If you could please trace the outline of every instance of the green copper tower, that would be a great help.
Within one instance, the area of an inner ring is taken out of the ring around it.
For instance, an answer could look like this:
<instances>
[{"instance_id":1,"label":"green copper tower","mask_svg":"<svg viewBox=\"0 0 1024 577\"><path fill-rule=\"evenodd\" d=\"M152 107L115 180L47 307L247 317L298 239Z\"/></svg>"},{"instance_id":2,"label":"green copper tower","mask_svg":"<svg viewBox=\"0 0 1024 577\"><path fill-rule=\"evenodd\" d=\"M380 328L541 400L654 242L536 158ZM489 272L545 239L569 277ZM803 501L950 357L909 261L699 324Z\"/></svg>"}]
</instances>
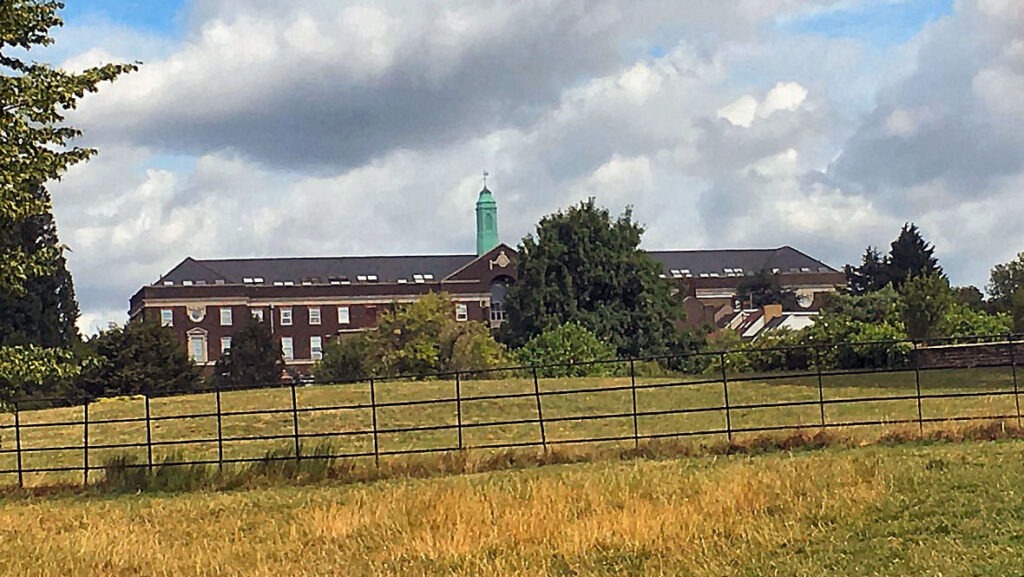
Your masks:
<instances>
[{"instance_id":1,"label":"green copper tower","mask_svg":"<svg viewBox=\"0 0 1024 577\"><path fill-rule=\"evenodd\" d=\"M498 245L497 204L492 194L488 189L485 182L484 187L480 192L476 207L477 235L476 240L478 257L483 255Z\"/></svg>"}]
</instances>

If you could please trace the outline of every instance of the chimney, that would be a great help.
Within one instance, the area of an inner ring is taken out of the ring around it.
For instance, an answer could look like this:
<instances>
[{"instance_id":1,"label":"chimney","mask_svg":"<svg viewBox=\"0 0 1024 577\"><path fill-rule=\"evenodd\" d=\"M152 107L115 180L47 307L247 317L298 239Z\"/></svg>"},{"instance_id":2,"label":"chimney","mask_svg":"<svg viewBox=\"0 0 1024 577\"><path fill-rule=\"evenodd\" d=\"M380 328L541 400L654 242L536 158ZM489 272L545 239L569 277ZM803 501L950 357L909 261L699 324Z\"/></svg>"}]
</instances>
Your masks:
<instances>
[{"instance_id":1,"label":"chimney","mask_svg":"<svg viewBox=\"0 0 1024 577\"><path fill-rule=\"evenodd\" d=\"M783 309L781 304L768 304L763 307L762 312L765 325L766 324L775 318L781 317L782 315Z\"/></svg>"}]
</instances>

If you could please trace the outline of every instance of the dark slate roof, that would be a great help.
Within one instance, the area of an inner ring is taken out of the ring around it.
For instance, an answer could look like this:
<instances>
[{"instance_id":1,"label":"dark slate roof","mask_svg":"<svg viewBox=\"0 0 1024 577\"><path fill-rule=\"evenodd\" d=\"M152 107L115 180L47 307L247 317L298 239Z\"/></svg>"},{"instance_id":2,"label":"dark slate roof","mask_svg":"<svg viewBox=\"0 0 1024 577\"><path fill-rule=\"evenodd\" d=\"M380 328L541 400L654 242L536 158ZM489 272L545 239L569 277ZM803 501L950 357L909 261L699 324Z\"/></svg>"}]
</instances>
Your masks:
<instances>
[{"instance_id":1,"label":"dark slate roof","mask_svg":"<svg viewBox=\"0 0 1024 577\"><path fill-rule=\"evenodd\" d=\"M415 275L433 275L427 282L441 280L476 259L476 254L463 255L381 256L291 258L267 258L200 260L188 258L160 279L157 284L171 283L179 285L186 281L214 284L218 282L229 284L243 284L248 279L263 279L262 284L290 281L297 285L307 280L319 284L342 279L355 283L360 276L376 275L378 282L393 282L403 278L412 284Z\"/></svg>"},{"instance_id":2,"label":"dark slate roof","mask_svg":"<svg viewBox=\"0 0 1024 577\"><path fill-rule=\"evenodd\" d=\"M739 274L747 274L765 269L771 271L776 269L780 272L824 272L833 273L838 271L824 263L788 246L773 249L684 250L680 251L647 251L653 258L662 264L666 275L673 276L672 271L678 271L685 276L685 271L696 278L702 273L726 276L732 271Z\"/></svg>"},{"instance_id":3,"label":"dark slate roof","mask_svg":"<svg viewBox=\"0 0 1024 577\"><path fill-rule=\"evenodd\" d=\"M197 284L241 284L259 279L258 283L290 282L297 285L307 281L319 284L341 279L356 283L360 276L376 275L378 282L395 282L402 278L411 283L416 275L433 275L425 282L440 281L478 258L473 254L458 255L380 256L226 259L186 259L155 283L181 285L185 280ZM788 246L774 249L649 251L649 255L662 264L666 276L685 276L700 277L702 273L717 276L737 276L765 269L783 272L838 272L826 264Z\"/></svg>"}]
</instances>

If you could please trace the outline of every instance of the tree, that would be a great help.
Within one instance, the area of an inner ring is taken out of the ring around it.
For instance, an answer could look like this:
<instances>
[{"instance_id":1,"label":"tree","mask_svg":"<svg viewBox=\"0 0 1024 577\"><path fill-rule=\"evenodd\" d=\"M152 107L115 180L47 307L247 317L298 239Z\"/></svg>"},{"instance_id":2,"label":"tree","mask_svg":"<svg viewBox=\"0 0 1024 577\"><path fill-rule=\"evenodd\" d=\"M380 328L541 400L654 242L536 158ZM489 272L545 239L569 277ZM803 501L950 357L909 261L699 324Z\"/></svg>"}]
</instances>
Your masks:
<instances>
[{"instance_id":1,"label":"tree","mask_svg":"<svg viewBox=\"0 0 1024 577\"><path fill-rule=\"evenodd\" d=\"M614 359L616 351L612 345L602 340L589 330L577 323L570 322L547 330L533 338L517 351L517 359L524 365L539 366L538 374L546 378L567 377L599 376L608 375L615 366L609 364L587 364L596 361Z\"/></svg>"},{"instance_id":2,"label":"tree","mask_svg":"<svg viewBox=\"0 0 1024 577\"><path fill-rule=\"evenodd\" d=\"M80 342L80 337L75 323L79 314L71 276L66 267L64 256L59 253L51 273L25 279L22 291L0 288L0 346L11 345L33 345L66 348ZM19 224L13 232L19 247L27 254L34 254L41 250L56 249L59 245L52 215L46 214L33 217ZM41 195L48 196L44 190Z\"/></svg>"},{"instance_id":3,"label":"tree","mask_svg":"<svg viewBox=\"0 0 1024 577\"><path fill-rule=\"evenodd\" d=\"M917 226L911 223L905 223L897 239L892 242L887 266L889 278L898 291L907 279L931 275L942 275L943 273L934 254L934 247L925 241Z\"/></svg>"},{"instance_id":4,"label":"tree","mask_svg":"<svg viewBox=\"0 0 1024 577\"><path fill-rule=\"evenodd\" d=\"M741 305L748 305L759 308L771 304L781 304L785 310L795 310L797 306L797 300L795 292L781 286L779 275L762 268L755 275L746 277L739 284L736 292L737 296L741 301Z\"/></svg>"},{"instance_id":5,"label":"tree","mask_svg":"<svg viewBox=\"0 0 1024 577\"><path fill-rule=\"evenodd\" d=\"M962 305L973 311L980 312L987 311L983 292L973 285L957 287L953 287L954 297L957 304Z\"/></svg>"},{"instance_id":6,"label":"tree","mask_svg":"<svg viewBox=\"0 0 1024 577\"><path fill-rule=\"evenodd\" d=\"M21 293L28 278L52 273L60 252L55 246L27 254L16 241L15 235L21 222L51 214L49 198L41 193L44 183L58 178L71 166L87 159L95 153L95 149L67 146L70 141L81 135L81 131L65 123L64 112L76 106L78 100L88 92L95 92L101 82L113 80L123 73L136 69L136 64L109 64L76 73L55 69L46 64L28 61L21 55L33 48L53 44L49 30L63 24L56 12L64 6L56 0L7 0L0 8L0 128L4 137L0 142L0 166L2 170L0 181L0 287Z\"/></svg>"},{"instance_id":7,"label":"tree","mask_svg":"<svg viewBox=\"0 0 1024 577\"><path fill-rule=\"evenodd\" d=\"M250 318L232 335L230 348L223 353L214 366L215 377L222 385L233 386L267 385L279 382L285 367L281 345L277 342L268 326L258 319Z\"/></svg>"},{"instance_id":8,"label":"tree","mask_svg":"<svg viewBox=\"0 0 1024 577\"><path fill-rule=\"evenodd\" d=\"M866 249L859 267L846 266L844 270L847 280L847 291L855 295L862 295L879 290L891 282L889 275L889 266L887 261L876 248L869 245Z\"/></svg>"},{"instance_id":9,"label":"tree","mask_svg":"<svg viewBox=\"0 0 1024 577\"><path fill-rule=\"evenodd\" d=\"M1013 295L1024 286L1024 252L1020 252L1013 260L1003 264L998 264L991 270L990 279L987 290L991 307L997 312L1010 312L1012 308Z\"/></svg>"},{"instance_id":10,"label":"tree","mask_svg":"<svg viewBox=\"0 0 1024 577\"><path fill-rule=\"evenodd\" d=\"M501 334L510 345L518 346L549 329L571 322L577 323L591 331L601 339L613 344L619 354L636 356L662 353L673 339L675 331L673 322L682 316L681 307L672 296L670 284L659 277L662 267L638 247L644 229L633 221L629 208L614 221L606 209L596 207L593 198L565 210L546 216L537 225L535 233L524 238L518 248L518 281L509 290L505 303L508 317Z\"/></svg>"},{"instance_id":11,"label":"tree","mask_svg":"<svg viewBox=\"0 0 1024 577\"><path fill-rule=\"evenodd\" d=\"M94 362L87 366L80 379L80 389L91 397L139 394L161 394L193 391L199 380L199 370L188 356L185 346L172 330L155 321L129 322L125 327L115 327L102 332L88 341L85 346L94 358Z\"/></svg>"},{"instance_id":12,"label":"tree","mask_svg":"<svg viewBox=\"0 0 1024 577\"><path fill-rule=\"evenodd\" d=\"M313 367L313 373L318 382L345 382L362 380L371 376L375 370L370 340L365 332L349 335L345 335L329 341L323 349L323 358Z\"/></svg>"},{"instance_id":13,"label":"tree","mask_svg":"<svg viewBox=\"0 0 1024 577\"><path fill-rule=\"evenodd\" d=\"M79 99L89 92L95 92L101 82L113 80L122 74L136 69L136 64L110 64L75 73L55 69L46 64L27 60L24 55L34 48L54 43L49 31L63 23L56 12L64 6L56 0L5 0L0 6L0 153L0 290L17 295L25 295L30 279L59 274L61 250L55 243L40 243L27 250L22 241L25 231L22 224L37 219L46 227L51 214L50 199L45 190L45 183L60 177L70 166L86 160L95 153L95 149L67 146L82 133L65 122L64 112L75 107ZM0 374L20 373L19 367L67 375L73 369L58 365L66 355L45 352L30 345L0 352L0 368ZM43 381L45 374L24 375L29 381ZM53 362L35 362L42 357ZM21 354L24 362L14 359ZM63 311L73 316L74 310Z\"/></svg>"},{"instance_id":14,"label":"tree","mask_svg":"<svg viewBox=\"0 0 1024 577\"><path fill-rule=\"evenodd\" d=\"M924 276L908 277L901 290L903 304L901 312L907 335L913 339L931 339L943 336L944 322L954 303L954 297L948 281L942 274L931 273Z\"/></svg>"}]
</instances>

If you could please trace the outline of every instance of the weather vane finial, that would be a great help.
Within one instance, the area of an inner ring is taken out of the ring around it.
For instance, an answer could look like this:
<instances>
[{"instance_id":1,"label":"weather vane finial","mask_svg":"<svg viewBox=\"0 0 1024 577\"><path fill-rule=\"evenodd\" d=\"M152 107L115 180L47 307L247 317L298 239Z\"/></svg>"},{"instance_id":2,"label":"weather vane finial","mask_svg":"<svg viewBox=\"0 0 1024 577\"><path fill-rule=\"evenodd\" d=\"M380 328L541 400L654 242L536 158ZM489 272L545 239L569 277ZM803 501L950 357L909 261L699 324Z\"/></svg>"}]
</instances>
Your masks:
<instances>
[{"instance_id":1,"label":"weather vane finial","mask_svg":"<svg viewBox=\"0 0 1024 577\"><path fill-rule=\"evenodd\" d=\"M482 174L483 174L483 183L485 189L487 185L487 179L489 176L489 172L485 169Z\"/></svg>"}]
</instances>

